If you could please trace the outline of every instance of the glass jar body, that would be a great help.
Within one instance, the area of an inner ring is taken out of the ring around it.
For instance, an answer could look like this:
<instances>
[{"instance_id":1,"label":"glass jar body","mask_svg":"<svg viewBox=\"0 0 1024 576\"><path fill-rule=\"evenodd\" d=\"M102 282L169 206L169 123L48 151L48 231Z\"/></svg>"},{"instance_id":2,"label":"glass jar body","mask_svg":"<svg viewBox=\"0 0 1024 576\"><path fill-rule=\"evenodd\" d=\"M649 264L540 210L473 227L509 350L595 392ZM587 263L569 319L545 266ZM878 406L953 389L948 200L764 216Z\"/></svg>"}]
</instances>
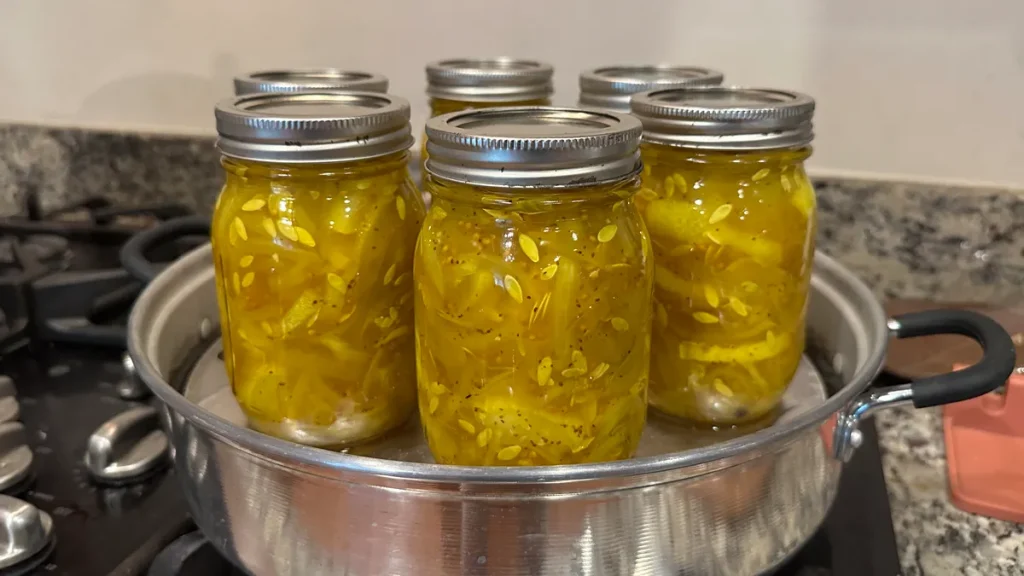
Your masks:
<instances>
[{"instance_id":1,"label":"glass jar body","mask_svg":"<svg viewBox=\"0 0 1024 576\"><path fill-rule=\"evenodd\" d=\"M406 421L415 404L412 280L412 254L425 209L408 175L407 151L375 159L343 163L294 165L261 163L223 158L226 181L215 210L212 232L225 359L234 394L254 429L307 445L334 447L352 445L380 435Z\"/></svg>"},{"instance_id":2,"label":"glass jar body","mask_svg":"<svg viewBox=\"0 0 1024 576\"><path fill-rule=\"evenodd\" d=\"M645 422L650 343L652 268L650 243L633 199L637 179L585 189L499 189L475 187L427 177L433 203L425 219L415 255L417 361L420 414L432 453L439 462L466 465L543 465L605 461L631 457L636 448Z\"/></svg>"},{"instance_id":3,"label":"glass jar body","mask_svg":"<svg viewBox=\"0 0 1024 576\"><path fill-rule=\"evenodd\" d=\"M810 153L810 148L748 152L702 151L645 143L641 149L645 164L642 188L636 197L654 245L656 270L650 406L669 415L701 424L732 425L764 418L778 405L800 361L804 343L805 312L813 261L816 225L814 192L802 165Z\"/></svg>"}]
</instances>

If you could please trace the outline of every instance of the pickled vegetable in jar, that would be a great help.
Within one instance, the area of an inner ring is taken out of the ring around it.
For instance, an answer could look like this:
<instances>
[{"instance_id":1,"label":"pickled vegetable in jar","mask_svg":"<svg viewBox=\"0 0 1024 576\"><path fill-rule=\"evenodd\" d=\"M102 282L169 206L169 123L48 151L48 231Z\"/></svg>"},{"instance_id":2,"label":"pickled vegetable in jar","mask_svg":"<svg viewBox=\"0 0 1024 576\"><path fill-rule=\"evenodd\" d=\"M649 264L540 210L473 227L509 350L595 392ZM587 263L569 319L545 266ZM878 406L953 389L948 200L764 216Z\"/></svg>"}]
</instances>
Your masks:
<instances>
[{"instance_id":1,"label":"pickled vegetable in jar","mask_svg":"<svg viewBox=\"0 0 1024 576\"><path fill-rule=\"evenodd\" d=\"M239 96L258 93L291 93L303 91L340 90L387 93L389 80L383 75L360 71L329 68L313 69L273 70L254 72L238 76L234 80L235 94Z\"/></svg>"},{"instance_id":2,"label":"pickled vegetable in jar","mask_svg":"<svg viewBox=\"0 0 1024 576\"><path fill-rule=\"evenodd\" d=\"M601 108L626 113L630 113L630 99L633 94L659 89L677 88L691 86L705 86L722 84L724 77L721 72L701 67L668 65L628 65L597 68L583 72L579 78L579 106Z\"/></svg>"},{"instance_id":3,"label":"pickled vegetable in jar","mask_svg":"<svg viewBox=\"0 0 1024 576\"><path fill-rule=\"evenodd\" d=\"M261 94L244 96L219 103L216 114L226 180L214 213L212 235L225 361L234 393L251 426L259 431L303 444L339 448L376 437L403 423L415 408L412 255L425 207L408 174L408 149L412 142L408 102L390 95L360 92L308 92L299 94Z\"/></svg>"},{"instance_id":4,"label":"pickled vegetable in jar","mask_svg":"<svg viewBox=\"0 0 1024 576\"><path fill-rule=\"evenodd\" d=\"M629 115L555 108L503 108L448 114L428 121L428 187L433 199L420 235L415 256L417 365L420 415L431 451L438 462L450 464L517 466L609 461L631 457L637 447L646 417L653 273L650 243L633 199L638 184L640 123Z\"/></svg>"},{"instance_id":5,"label":"pickled vegetable in jar","mask_svg":"<svg viewBox=\"0 0 1024 576\"><path fill-rule=\"evenodd\" d=\"M652 349L651 406L664 413L693 422L728 426L765 417L778 405L799 363L804 345L805 315L815 242L815 194L802 165L811 152L813 99L800 94L780 91L714 87L654 91L634 96L631 109L645 125L642 153L645 165L637 201L651 236L656 262L654 335Z\"/></svg>"},{"instance_id":6,"label":"pickled vegetable in jar","mask_svg":"<svg viewBox=\"0 0 1024 576\"><path fill-rule=\"evenodd\" d=\"M548 64L530 60L503 58L483 59L453 59L434 62L427 65L426 72L428 84L427 93L430 99L431 117L464 110L514 106L548 106L553 92L553 68ZM426 162L426 137L421 141L421 164Z\"/></svg>"}]
</instances>

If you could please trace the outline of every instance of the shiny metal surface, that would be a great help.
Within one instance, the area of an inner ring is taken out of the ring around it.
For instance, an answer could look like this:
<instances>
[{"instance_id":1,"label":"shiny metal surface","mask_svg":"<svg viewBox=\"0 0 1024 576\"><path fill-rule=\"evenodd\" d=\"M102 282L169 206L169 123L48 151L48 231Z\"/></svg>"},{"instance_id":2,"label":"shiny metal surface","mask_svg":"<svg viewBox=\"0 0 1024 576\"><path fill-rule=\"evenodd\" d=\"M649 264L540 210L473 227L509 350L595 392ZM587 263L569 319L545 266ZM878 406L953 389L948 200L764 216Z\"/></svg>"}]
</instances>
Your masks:
<instances>
[{"instance_id":1,"label":"shiny metal surface","mask_svg":"<svg viewBox=\"0 0 1024 576\"><path fill-rule=\"evenodd\" d=\"M553 68L548 64L536 61L510 58L450 59L427 64L426 71L428 84L427 93L430 97L465 102L520 102L548 98L553 92Z\"/></svg>"},{"instance_id":2,"label":"shiny metal surface","mask_svg":"<svg viewBox=\"0 0 1024 576\"><path fill-rule=\"evenodd\" d=\"M513 107L471 110L449 113L429 119L426 124L427 152L426 170L437 177L457 182L494 187L553 187L589 185L620 180L640 173L639 145L642 129L640 122L630 115L607 111L551 107Z\"/></svg>"},{"instance_id":3,"label":"shiny metal surface","mask_svg":"<svg viewBox=\"0 0 1024 576\"><path fill-rule=\"evenodd\" d=\"M605 67L584 71L579 78L579 106L584 107L594 107L608 109L624 113L630 113L630 99L633 94L649 91L690 86L720 85L725 77L721 72L701 67L668 65L623 65Z\"/></svg>"},{"instance_id":4,"label":"shiny metal surface","mask_svg":"<svg viewBox=\"0 0 1024 576\"><path fill-rule=\"evenodd\" d=\"M397 96L368 92L310 92L288 94L271 93L246 95L223 100L216 105L215 112L219 149L225 156L265 162L307 163L368 159L406 150L414 143L409 123L410 109L407 101Z\"/></svg>"},{"instance_id":5,"label":"shiny metal surface","mask_svg":"<svg viewBox=\"0 0 1024 576\"><path fill-rule=\"evenodd\" d=\"M364 91L386 93L389 85L388 79L382 75L362 71L346 70L331 68L275 70L254 72L234 77L235 95L242 95L256 93L292 93L301 91L334 90Z\"/></svg>"},{"instance_id":6,"label":"shiny metal surface","mask_svg":"<svg viewBox=\"0 0 1024 576\"><path fill-rule=\"evenodd\" d=\"M13 379L4 375L0 375L0 423L17 421L20 416L20 407L17 398L17 391Z\"/></svg>"},{"instance_id":7,"label":"shiny metal surface","mask_svg":"<svg viewBox=\"0 0 1024 576\"><path fill-rule=\"evenodd\" d=\"M150 396L151 392L138 377L135 370L133 361L127 352L122 357L122 365L124 369L124 377L116 384L115 389L119 397L126 400L140 400Z\"/></svg>"},{"instance_id":8,"label":"shiny metal surface","mask_svg":"<svg viewBox=\"0 0 1024 576\"><path fill-rule=\"evenodd\" d=\"M118 485L132 482L143 478L166 463L169 447L167 436L160 427L157 410L148 406L140 406L123 412L104 423L89 437L84 462L92 477L98 482Z\"/></svg>"},{"instance_id":9,"label":"shiny metal surface","mask_svg":"<svg viewBox=\"0 0 1024 576\"><path fill-rule=\"evenodd\" d=\"M27 434L23 424L16 422L7 422L0 424L0 492L6 492L20 485L30 475L34 456L32 451L28 444Z\"/></svg>"},{"instance_id":10,"label":"shiny metal surface","mask_svg":"<svg viewBox=\"0 0 1024 576\"><path fill-rule=\"evenodd\" d=\"M644 123L644 141L673 146L713 150L763 150L805 146L813 140L812 118L816 104L812 98L801 93L779 90L716 86L703 86L653 91L634 95L631 100L631 111Z\"/></svg>"},{"instance_id":11,"label":"shiny metal surface","mask_svg":"<svg viewBox=\"0 0 1024 576\"><path fill-rule=\"evenodd\" d=\"M223 554L256 575L383 574L452 575L586 574L595 575L756 574L776 567L817 529L833 499L843 463L832 452L838 413L855 402L881 367L887 336L884 313L867 288L827 256L817 256L809 312L809 337L817 367L838 366L837 385L766 429L674 452L642 455L630 461L540 468L471 468L327 452L263 436L238 424L210 397L196 403L168 383L189 378L179 371L188 356L203 348L199 325L218 316L209 248L204 246L174 263L143 292L130 318L129 347L140 375L165 405L163 416L175 451L175 464L197 523ZM375 447L378 455L414 459L408 446Z\"/></svg>"},{"instance_id":12,"label":"shiny metal surface","mask_svg":"<svg viewBox=\"0 0 1024 576\"><path fill-rule=\"evenodd\" d=\"M30 504L14 497L0 495L0 569L13 568L39 554L44 552L53 539L52 519L49 515Z\"/></svg>"},{"instance_id":13,"label":"shiny metal surface","mask_svg":"<svg viewBox=\"0 0 1024 576\"><path fill-rule=\"evenodd\" d=\"M913 400L910 384L905 384L890 387L866 393L839 413L834 435L834 452L836 457L845 462L852 457L855 449L860 446L862 439L861 433L858 427L864 418L879 410L895 406L911 404Z\"/></svg>"}]
</instances>

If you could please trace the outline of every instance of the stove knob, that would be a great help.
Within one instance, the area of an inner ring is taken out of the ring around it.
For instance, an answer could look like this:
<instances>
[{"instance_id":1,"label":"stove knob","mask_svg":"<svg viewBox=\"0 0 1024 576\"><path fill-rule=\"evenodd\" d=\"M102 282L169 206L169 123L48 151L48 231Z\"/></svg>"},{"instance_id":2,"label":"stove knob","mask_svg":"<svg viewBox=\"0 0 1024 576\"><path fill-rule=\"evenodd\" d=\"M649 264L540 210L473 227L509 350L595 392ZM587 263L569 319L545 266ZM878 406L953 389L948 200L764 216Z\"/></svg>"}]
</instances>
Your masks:
<instances>
[{"instance_id":1,"label":"stove knob","mask_svg":"<svg viewBox=\"0 0 1024 576\"><path fill-rule=\"evenodd\" d=\"M166 436L160 428L157 411L150 406L140 406L128 410L112 418L102 425L90 436L85 457L85 465L95 480L103 484L121 485L141 480L167 463L169 444Z\"/></svg>"},{"instance_id":2,"label":"stove knob","mask_svg":"<svg viewBox=\"0 0 1024 576\"><path fill-rule=\"evenodd\" d=\"M27 435L24 427L21 423L13 422L0 424L0 492L12 492L28 477L31 470L33 459L33 453L27 444Z\"/></svg>"},{"instance_id":3,"label":"stove knob","mask_svg":"<svg viewBox=\"0 0 1024 576\"><path fill-rule=\"evenodd\" d=\"M0 375L0 423L17 421L20 415L20 409L17 400L17 392L13 380L9 377L4 375Z\"/></svg>"},{"instance_id":4,"label":"stove knob","mask_svg":"<svg viewBox=\"0 0 1024 576\"><path fill-rule=\"evenodd\" d=\"M125 374L115 388L119 397L126 400L140 400L147 397L151 394L149 389L145 385L137 376L133 361L127 352L122 355L122 364L124 368Z\"/></svg>"},{"instance_id":5,"label":"stove knob","mask_svg":"<svg viewBox=\"0 0 1024 576\"><path fill-rule=\"evenodd\" d=\"M54 536L52 520L50 516L29 503L10 496L0 495L0 570L12 568L14 573L25 573L33 565L37 565L49 555L54 543Z\"/></svg>"}]
</instances>

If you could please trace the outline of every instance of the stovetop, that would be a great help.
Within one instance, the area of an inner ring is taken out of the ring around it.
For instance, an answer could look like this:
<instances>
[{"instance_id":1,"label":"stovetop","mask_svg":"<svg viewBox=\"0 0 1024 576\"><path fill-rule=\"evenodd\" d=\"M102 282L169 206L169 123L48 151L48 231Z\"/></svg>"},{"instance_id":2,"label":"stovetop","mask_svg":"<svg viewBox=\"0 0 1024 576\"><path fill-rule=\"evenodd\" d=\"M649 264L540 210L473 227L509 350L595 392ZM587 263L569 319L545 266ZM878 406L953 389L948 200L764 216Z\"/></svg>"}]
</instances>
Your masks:
<instances>
[{"instance_id":1,"label":"stovetop","mask_svg":"<svg viewBox=\"0 0 1024 576\"><path fill-rule=\"evenodd\" d=\"M85 223L78 221L63 242L28 236L60 232L60 227L36 220L0 220L0 308L7 323L0 321L0 450L0 491L30 504L19 511L30 516L37 509L51 518L53 539L14 567L3 567L6 555L0 546L0 576L35 574L62 576L212 576L244 574L229 565L195 529L173 472L166 465L166 441L156 427L156 416L125 359L124 346L116 340L139 285L119 271L117 250L133 229L110 218L98 223L94 212L114 209L96 200ZM835 504L822 529L777 574L781 576L893 576L900 571L875 429L870 423L863 427L864 443L845 468ZM86 295L73 282L59 292L46 292L48 281L59 274L61 280L94 279L96 269L118 280ZM27 275L15 264L26 250L47 268ZM73 306L38 305L39 294L72 301ZM28 469L11 485L2 489L4 475L13 467ZM85 333L39 328L56 317L63 328L88 327ZM89 222L117 230L89 234ZM103 451L104 439L114 438L114 450ZM21 503L0 498L0 509ZM90 340L88 330L97 330L106 336ZM14 389L4 383L2 375L9 377ZM5 261L4 243L12 247ZM11 244L12 229L19 239ZM32 542L18 543L31 549Z\"/></svg>"}]
</instances>

